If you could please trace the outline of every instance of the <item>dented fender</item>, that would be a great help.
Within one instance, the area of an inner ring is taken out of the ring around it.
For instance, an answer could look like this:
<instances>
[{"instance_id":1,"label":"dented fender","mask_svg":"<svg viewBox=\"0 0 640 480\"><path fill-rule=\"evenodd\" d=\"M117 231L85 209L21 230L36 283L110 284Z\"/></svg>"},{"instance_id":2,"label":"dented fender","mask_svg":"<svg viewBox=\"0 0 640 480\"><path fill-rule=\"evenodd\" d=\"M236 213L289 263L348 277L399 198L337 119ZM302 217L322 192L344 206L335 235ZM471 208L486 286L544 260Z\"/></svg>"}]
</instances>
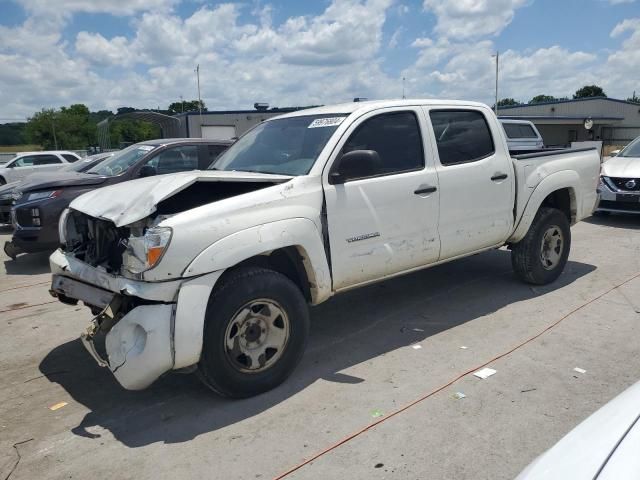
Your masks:
<instances>
[{"instance_id":1,"label":"dented fender","mask_svg":"<svg viewBox=\"0 0 640 480\"><path fill-rule=\"evenodd\" d=\"M301 255L311 290L313 305L328 299L331 294L331 277L322 237L314 222L306 218L293 218L268 223L242 230L217 241L200 253L187 267L183 273L185 277L195 276L226 269L254 256L265 254L277 249L288 247L295 247Z\"/></svg>"}]
</instances>

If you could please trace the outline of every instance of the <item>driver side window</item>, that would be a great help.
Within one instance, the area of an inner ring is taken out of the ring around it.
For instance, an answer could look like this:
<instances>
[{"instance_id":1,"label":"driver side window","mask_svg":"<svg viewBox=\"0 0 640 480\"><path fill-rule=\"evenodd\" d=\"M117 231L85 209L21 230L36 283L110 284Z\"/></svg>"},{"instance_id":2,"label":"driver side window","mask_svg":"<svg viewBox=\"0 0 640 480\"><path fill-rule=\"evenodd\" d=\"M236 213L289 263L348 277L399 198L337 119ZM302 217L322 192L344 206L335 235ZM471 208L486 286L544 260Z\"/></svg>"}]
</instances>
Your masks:
<instances>
[{"instance_id":1,"label":"driver side window","mask_svg":"<svg viewBox=\"0 0 640 480\"><path fill-rule=\"evenodd\" d=\"M361 124L343 146L342 154L357 150L371 150L377 153L379 160L371 171L371 165L361 176L355 172L348 172L349 178L359 178L393 174L422 169L425 164L422 139L420 129L416 115L412 112L393 112L372 117Z\"/></svg>"},{"instance_id":2,"label":"driver side window","mask_svg":"<svg viewBox=\"0 0 640 480\"><path fill-rule=\"evenodd\" d=\"M165 149L145 163L143 167L145 170L154 169L156 175L161 175L198 169L198 147L195 145L186 145Z\"/></svg>"},{"instance_id":3,"label":"driver side window","mask_svg":"<svg viewBox=\"0 0 640 480\"><path fill-rule=\"evenodd\" d=\"M35 156L25 156L20 158L13 163L12 167L19 167L32 166L34 162Z\"/></svg>"}]
</instances>

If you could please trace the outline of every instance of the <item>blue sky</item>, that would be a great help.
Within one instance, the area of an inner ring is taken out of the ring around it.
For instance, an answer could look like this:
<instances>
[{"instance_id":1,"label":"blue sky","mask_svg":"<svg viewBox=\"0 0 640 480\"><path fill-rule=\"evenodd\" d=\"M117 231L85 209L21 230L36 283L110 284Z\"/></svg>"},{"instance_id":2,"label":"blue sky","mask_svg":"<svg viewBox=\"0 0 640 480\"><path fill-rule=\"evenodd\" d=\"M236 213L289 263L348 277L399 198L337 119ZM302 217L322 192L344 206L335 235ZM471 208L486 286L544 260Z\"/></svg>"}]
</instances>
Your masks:
<instances>
[{"instance_id":1,"label":"blue sky","mask_svg":"<svg viewBox=\"0 0 640 480\"><path fill-rule=\"evenodd\" d=\"M354 97L391 98L401 96L403 76L408 97L464 98L492 103L494 78L492 52L501 51L501 95L524 101L539 93L568 96L585 83L600 83L611 97L625 98L640 90L640 0L362 0L213 2L197 0L55 0L0 0L0 102L4 107L0 114L0 122L25 118L41 109L81 102L98 109L130 105L141 108L165 107L180 96L196 98L194 66L201 64L203 98L210 108L248 108L257 100L280 106L348 101Z\"/></svg>"}]
</instances>

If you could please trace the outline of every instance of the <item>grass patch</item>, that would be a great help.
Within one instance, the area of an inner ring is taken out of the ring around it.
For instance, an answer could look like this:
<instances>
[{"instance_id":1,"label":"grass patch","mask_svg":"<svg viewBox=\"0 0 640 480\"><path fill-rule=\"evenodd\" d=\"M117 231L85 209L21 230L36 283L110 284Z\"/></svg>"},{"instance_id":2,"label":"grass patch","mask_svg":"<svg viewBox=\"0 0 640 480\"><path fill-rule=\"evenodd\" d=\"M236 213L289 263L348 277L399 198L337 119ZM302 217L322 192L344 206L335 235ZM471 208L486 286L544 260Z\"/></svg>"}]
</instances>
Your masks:
<instances>
[{"instance_id":1,"label":"grass patch","mask_svg":"<svg viewBox=\"0 0 640 480\"><path fill-rule=\"evenodd\" d=\"M39 151L43 150L42 146L28 144L26 145L1 146L0 147L0 152L13 152L34 151Z\"/></svg>"}]
</instances>

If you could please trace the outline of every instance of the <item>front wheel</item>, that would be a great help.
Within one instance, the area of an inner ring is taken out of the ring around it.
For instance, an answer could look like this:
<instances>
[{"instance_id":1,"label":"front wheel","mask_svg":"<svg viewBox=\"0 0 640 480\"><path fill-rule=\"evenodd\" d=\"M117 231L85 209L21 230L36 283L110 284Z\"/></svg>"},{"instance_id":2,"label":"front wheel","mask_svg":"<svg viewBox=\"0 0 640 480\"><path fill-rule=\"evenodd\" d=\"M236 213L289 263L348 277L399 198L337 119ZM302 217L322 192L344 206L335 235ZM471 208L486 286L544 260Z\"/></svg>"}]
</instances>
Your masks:
<instances>
[{"instance_id":1,"label":"front wheel","mask_svg":"<svg viewBox=\"0 0 640 480\"><path fill-rule=\"evenodd\" d=\"M512 247L512 252L511 256L513 269L520 279L530 284L541 285L550 283L557 279L564 269L568 258L571 242L571 234L569 222L564 213L554 208L541 207L537 213L525 237Z\"/></svg>"},{"instance_id":2,"label":"front wheel","mask_svg":"<svg viewBox=\"0 0 640 480\"><path fill-rule=\"evenodd\" d=\"M211 389L224 396L240 398L256 395L272 389L281 383L290 375L301 359L305 348L309 330L309 315L307 305L300 289L287 277L277 272L261 268L241 268L224 277L211 295L206 315L202 355L198 367L199 378Z\"/></svg>"}]
</instances>

